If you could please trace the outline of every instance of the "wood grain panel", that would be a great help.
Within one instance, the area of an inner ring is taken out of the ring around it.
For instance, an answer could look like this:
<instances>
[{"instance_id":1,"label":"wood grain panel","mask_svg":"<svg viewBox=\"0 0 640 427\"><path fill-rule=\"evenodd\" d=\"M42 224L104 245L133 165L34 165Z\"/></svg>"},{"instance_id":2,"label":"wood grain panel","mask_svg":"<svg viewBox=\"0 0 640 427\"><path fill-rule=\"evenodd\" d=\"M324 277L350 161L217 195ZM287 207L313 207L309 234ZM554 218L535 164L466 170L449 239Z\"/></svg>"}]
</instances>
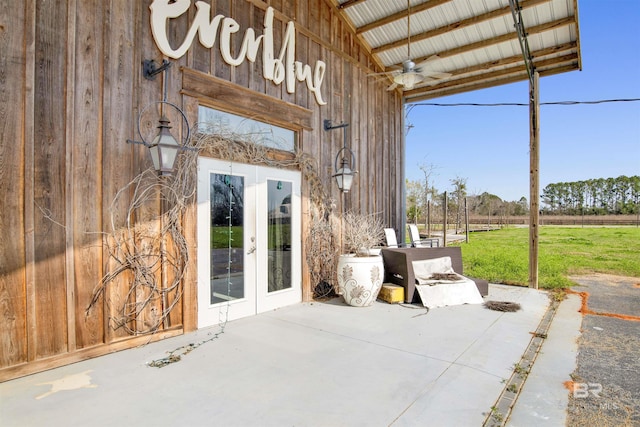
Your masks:
<instances>
[{"instance_id":1,"label":"wood grain panel","mask_svg":"<svg viewBox=\"0 0 640 427\"><path fill-rule=\"evenodd\" d=\"M250 67L249 88L257 92L265 93L267 82L263 76L263 59L262 55L257 55L256 60ZM263 9L251 5L252 15L251 26L254 28L262 28L264 24L265 11Z\"/></svg>"},{"instance_id":2,"label":"wood grain panel","mask_svg":"<svg viewBox=\"0 0 640 427\"><path fill-rule=\"evenodd\" d=\"M275 56L279 55L280 49L281 48L284 28L282 21L278 19L274 15L273 28L274 57ZM271 81L266 81L266 94L275 98L280 99L286 92L284 86L284 82L281 86L277 86Z\"/></svg>"},{"instance_id":3,"label":"wood grain panel","mask_svg":"<svg viewBox=\"0 0 640 427\"><path fill-rule=\"evenodd\" d=\"M213 63L212 70L214 70L213 76L214 75L222 79L231 81L231 68L223 60L219 48L212 49L213 59ZM233 0L215 0L215 6L216 14L220 14L226 17L232 17Z\"/></svg>"},{"instance_id":4,"label":"wood grain panel","mask_svg":"<svg viewBox=\"0 0 640 427\"><path fill-rule=\"evenodd\" d=\"M309 28L309 1L300 1L296 0L295 3L295 14L294 18L299 26L305 28Z\"/></svg>"},{"instance_id":5,"label":"wood grain panel","mask_svg":"<svg viewBox=\"0 0 640 427\"><path fill-rule=\"evenodd\" d=\"M245 32L249 28L261 28L262 24L258 22L258 26L252 26L252 22L251 18L253 6L242 1L234 1L232 17L240 25L240 31L231 37L231 51L234 57L237 57L240 50ZM232 81L241 86L248 88L250 87L250 75L252 64L249 60L244 60L240 65L231 67L232 76Z\"/></svg>"},{"instance_id":6,"label":"wood grain panel","mask_svg":"<svg viewBox=\"0 0 640 427\"><path fill-rule=\"evenodd\" d=\"M75 260L74 233L75 229L74 218L75 211L73 198L74 194L73 163L73 155L65 155L65 175L66 179L65 187L65 259L66 314L67 336L67 351L72 352L76 350L75 321L75 294L74 290L75 280ZM65 98L63 103L65 110L65 121L64 125L65 133L65 153L73 153L74 149L73 143L74 139L75 105L75 48L77 35L76 30L76 0L67 0L66 67Z\"/></svg>"},{"instance_id":7,"label":"wood grain panel","mask_svg":"<svg viewBox=\"0 0 640 427\"><path fill-rule=\"evenodd\" d=\"M35 95L36 99L33 125L35 141L34 154L34 235L35 285L36 299L34 308L37 324L29 326L36 328L35 354L38 358L65 352L67 348L67 312L65 276L65 187L67 177L65 169L66 147L65 117L66 51L66 32L58 30L67 26L67 10L65 1L59 0L48 2L36 2L35 62Z\"/></svg>"},{"instance_id":8,"label":"wood grain panel","mask_svg":"<svg viewBox=\"0 0 640 427\"><path fill-rule=\"evenodd\" d=\"M317 7L314 5L308 5L307 7L308 9L306 14L304 14L308 16L307 24L306 28L313 34L319 35L322 28L322 24L321 17L322 9Z\"/></svg>"},{"instance_id":9,"label":"wood grain panel","mask_svg":"<svg viewBox=\"0 0 640 427\"><path fill-rule=\"evenodd\" d=\"M309 54L310 48L310 42L309 38L298 33L296 37L296 57L301 63L306 64L311 63ZM304 83L300 83L296 93L295 104L308 108L311 108L311 103L316 104L315 97L309 93L308 89ZM317 56L311 58L318 58Z\"/></svg>"},{"instance_id":10,"label":"wood grain panel","mask_svg":"<svg viewBox=\"0 0 640 427\"><path fill-rule=\"evenodd\" d=\"M150 197L138 203L133 211L135 227L134 240L136 248L134 254L139 262L152 271L152 277L139 278L152 281L149 285L160 286L162 281L162 267L160 263L161 247L160 231L161 227L161 204L162 194L158 185L149 191ZM163 100L163 85L166 79L168 95L177 89L172 86L173 73L177 73L173 66L151 81L138 76L137 95L134 104L143 113L140 117L143 136L147 141L152 141L157 134L160 116L165 112L173 127L178 125L174 109L157 102ZM131 293L128 302L130 304L129 311L138 313L135 323L128 326L139 332L148 330L156 321L161 312L161 300L159 294L152 294L148 287L137 286ZM135 26L138 33L137 40L138 51L142 56L140 61L135 61L139 64L145 59L156 59L156 47L151 37L148 25L139 25ZM149 149L139 144L135 147L133 171L136 175L152 166ZM184 34L188 18L186 14L172 21L168 32L170 40L179 40L178 34ZM150 11L146 4L140 9L139 22L144 23L150 22ZM142 185L151 185L151 182L146 182Z\"/></svg>"},{"instance_id":11,"label":"wood grain panel","mask_svg":"<svg viewBox=\"0 0 640 427\"><path fill-rule=\"evenodd\" d=\"M25 259L25 237L21 232L24 228L24 157L25 141L21 134L24 123L23 100L25 96L23 89L14 83L22 79L26 68L25 51L25 25L30 25L26 19L24 7L14 7L9 0L0 0L0 8L3 12L3 17L0 21L0 97L0 186L0 225L4 237L0 249L0 367L22 363L27 360L26 307L26 293L24 277Z\"/></svg>"},{"instance_id":12,"label":"wood grain panel","mask_svg":"<svg viewBox=\"0 0 640 427\"><path fill-rule=\"evenodd\" d=\"M143 7L142 3L110 0L104 17L105 57L104 62L102 148L103 163L102 186L102 217L105 233L115 232L121 236L129 219L128 208L130 201L130 192L125 191L116 203L115 198L119 191L127 185L133 177L133 169L134 153L137 147L126 143L127 139L140 139L134 132L134 125L136 112L133 107L133 103L137 77L141 71L141 58L134 48L138 34L134 31L136 20L140 17L136 6ZM123 304L127 294L131 277L129 272L123 272L108 285L107 290L97 305L92 308L90 315L94 310L103 315L104 342L111 342L126 335L123 330L114 331L109 317L117 315L117 308ZM119 265L108 250L115 243L108 233L103 239L103 263L105 273L114 271Z\"/></svg>"},{"instance_id":13,"label":"wood grain panel","mask_svg":"<svg viewBox=\"0 0 640 427\"><path fill-rule=\"evenodd\" d=\"M188 65L189 67L205 73L211 73L212 55L211 49L206 48L196 41L192 46L187 53L188 61L187 67ZM196 12L196 8L190 8L189 13L189 22L193 22ZM208 3L215 3L215 0L213 0Z\"/></svg>"},{"instance_id":14,"label":"wood grain panel","mask_svg":"<svg viewBox=\"0 0 640 427\"><path fill-rule=\"evenodd\" d=\"M247 89L203 73L183 68L183 92L200 99L223 110L255 118L268 123L273 123L288 128L311 128L311 112L294 104L286 103L277 99L251 91ZM277 119L284 116L285 120Z\"/></svg>"},{"instance_id":15,"label":"wood grain panel","mask_svg":"<svg viewBox=\"0 0 640 427\"><path fill-rule=\"evenodd\" d=\"M86 309L91 300L94 287L99 283L103 274L102 247L102 209L103 205L102 184L102 143L103 139L102 126L103 115L102 89L103 27L95 23L104 21L102 0L83 0L77 2L74 92L74 114L71 152L72 160L71 178L74 184L71 197L73 212L73 231L75 295L73 309L75 314L75 338L78 349L91 346L104 342L103 315L101 308L87 313Z\"/></svg>"},{"instance_id":16,"label":"wood grain panel","mask_svg":"<svg viewBox=\"0 0 640 427\"><path fill-rule=\"evenodd\" d=\"M183 232L188 244L188 252L189 260L183 281L182 312L182 323L185 331L194 331L197 327L197 298L198 280L197 273L198 269L197 248L197 207L196 203L189 203L186 208L183 217ZM197 119L198 104L197 99L183 95L183 108L190 123L196 123Z\"/></svg>"},{"instance_id":17,"label":"wood grain panel","mask_svg":"<svg viewBox=\"0 0 640 427\"><path fill-rule=\"evenodd\" d=\"M34 166L35 150L35 130L32 124L35 120L36 88L34 87L36 63L35 46L36 34L36 9L35 0L26 0L25 5L25 45L25 57L24 80L25 84L24 103L23 141L24 145L24 219L25 262L26 266L24 273L27 315L26 325L27 343L27 361L33 361L36 357L35 353L37 337L36 305L35 238L35 170Z\"/></svg>"}]
</instances>

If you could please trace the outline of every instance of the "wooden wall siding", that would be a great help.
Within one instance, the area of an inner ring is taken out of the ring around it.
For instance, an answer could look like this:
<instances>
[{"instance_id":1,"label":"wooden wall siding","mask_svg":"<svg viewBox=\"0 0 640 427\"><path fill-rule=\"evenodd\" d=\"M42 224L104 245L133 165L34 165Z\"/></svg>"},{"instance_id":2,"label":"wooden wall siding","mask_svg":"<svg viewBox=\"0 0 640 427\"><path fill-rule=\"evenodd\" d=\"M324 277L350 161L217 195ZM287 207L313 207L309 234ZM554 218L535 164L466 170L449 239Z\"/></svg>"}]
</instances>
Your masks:
<instances>
[{"instance_id":1,"label":"wooden wall siding","mask_svg":"<svg viewBox=\"0 0 640 427\"><path fill-rule=\"evenodd\" d=\"M24 22L28 13L27 7L15 8L10 7L9 0L1 0L0 5L4 14L0 24L0 94L0 189L0 231L3 237L0 246L0 340L1 364L5 366L20 363L26 359L27 351L26 325L27 321L27 290L25 286L25 260L26 244L22 233L25 228L25 171L22 160L26 147L22 132L24 128L24 112L25 94L15 90L15 86L24 80L26 62L24 48L28 34L22 26L13 32L7 25L11 22Z\"/></svg>"},{"instance_id":2,"label":"wooden wall siding","mask_svg":"<svg viewBox=\"0 0 640 427\"><path fill-rule=\"evenodd\" d=\"M67 146L69 179L67 201L67 210L72 217L66 222L74 225L67 227L68 239L74 251L66 256L73 266L73 271L67 265L67 299L69 330L68 351L93 346L104 341L102 311L98 309L90 313L84 313L91 300L93 289L87 284L98 283L102 275L102 238L96 231L102 230L102 217L99 209L102 205L103 151L102 118L103 107L102 92L102 75L104 52L102 26L94 24L104 20L102 0L76 0L76 11L69 14L75 21L77 43L73 43L75 66L67 73L68 87L73 88L68 92L67 117L73 120L73 126L68 126ZM96 21L83 18L91 15Z\"/></svg>"},{"instance_id":3,"label":"wooden wall siding","mask_svg":"<svg viewBox=\"0 0 640 427\"><path fill-rule=\"evenodd\" d=\"M28 345L35 345L35 357L40 358L66 351L67 337L67 295L65 275L66 216L65 201L65 189L67 182L65 155L66 150L65 113L64 109L67 57L68 53L66 32L56 30L67 26L67 10L54 2L36 2L35 43L35 89L34 124L25 124L34 126L35 139L33 164L34 174L34 216L35 306L26 308L35 310L37 325L28 325L36 329L35 342Z\"/></svg>"},{"instance_id":4,"label":"wooden wall siding","mask_svg":"<svg viewBox=\"0 0 640 427\"><path fill-rule=\"evenodd\" d=\"M402 105L399 93L386 91L387 82L366 77L374 62L327 0L211 0L212 14L222 14L238 21L243 30L252 26L260 33L267 7L275 7L276 50L280 44L287 21L296 21L296 59L312 65L319 59L328 63L322 93L328 105L320 106L300 81L294 94L262 78L262 58L232 68L223 62L217 45L207 50L196 39L188 53L152 82L142 78L141 64L144 59L162 59L150 33L149 1L93 0L27 0L19 2L0 1L0 163L0 187L8 190L0 194L0 232L4 237L0 245L0 381L140 344L145 337L132 337L112 322L123 302L139 303L147 294L128 295L132 275L120 274L97 304L86 310L95 287L106 272L117 267L109 252L111 226L123 233L128 220L154 230L160 228L161 195L129 213L130 190L114 205L115 195L151 164L147 147L125 143L127 139L140 139L136 132L137 116L143 108L162 99L163 78L167 78L168 100L183 107L190 118L197 117L197 96L183 92L183 75L199 71L272 98L293 104L310 116L300 132L300 148L316 158L322 179L339 208L382 213L387 224L401 229L402 154ZM189 206L184 216L185 235L190 236L190 263L185 280L183 301L154 340L196 328L197 276L195 206ZM339 193L332 176L335 156L343 143L342 130L323 131L324 119L349 123L349 143L357 156L358 175L352 191L346 196ZM196 12L193 4L188 14L170 22L169 37L176 45L181 42ZM134 239L155 254L165 243L137 233ZM143 135L152 135L158 126L154 118L143 118ZM138 329L153 316L157 305L144 311ZM304 277L303 296L311 297L309 279ZM157 280L169 280L166 270L157 270Z\"/></svg>"},{"instance_id":5,"label":"wooden wall siding","mask_svg":"<svg viewBox=\"0 0 640 427\"><path fill-rule=\"evenodd\" d=\"M136 8L137 2L122 2L113 0L105 4L104 27L104 57L102 129L103 141L103 160L101 217L104 233L111 233L113 227L120 229L124 227L128 218L129 197L120 198L118 203L113 202L118 191L129 183L133 176L135 157L140 147L122 143L128 139L139 139L132 131L137 110L135 91L137 80L132 72L141 61L141 56L133 47L142 35L129 21L133 17L139 16L141 7ZM120 336L124 336L124 331L115 331L109 326L111 316L116 314L114 308L121 305L121 295L126 295L130 274L125 272L114 280L107 292L102 298L88 313L102 316L101 329L104 342L110 342ZM111 236L107 234L103 238L103 272L114 270L117 266L108 249L113 243Z\"/></svg>"}]
</instances>

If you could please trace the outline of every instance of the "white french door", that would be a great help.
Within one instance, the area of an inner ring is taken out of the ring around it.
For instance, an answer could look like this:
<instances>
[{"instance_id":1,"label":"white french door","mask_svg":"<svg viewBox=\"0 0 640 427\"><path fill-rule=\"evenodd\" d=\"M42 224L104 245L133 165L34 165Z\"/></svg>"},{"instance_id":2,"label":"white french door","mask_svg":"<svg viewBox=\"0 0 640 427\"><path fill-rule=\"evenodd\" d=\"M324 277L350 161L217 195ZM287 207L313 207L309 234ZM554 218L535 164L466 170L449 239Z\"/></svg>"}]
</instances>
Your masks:
<instances>
[{"instance_id":1,"label":"white french door","mask_svg":"<svg viewBox=\"0 0 640 427\"><path fill-rule=\"evenodd\" d=\"M300 172L255 166L201 157L199 161L198 184L198 327L208 326L301 302Z\"/></svg>"}]
</instances>

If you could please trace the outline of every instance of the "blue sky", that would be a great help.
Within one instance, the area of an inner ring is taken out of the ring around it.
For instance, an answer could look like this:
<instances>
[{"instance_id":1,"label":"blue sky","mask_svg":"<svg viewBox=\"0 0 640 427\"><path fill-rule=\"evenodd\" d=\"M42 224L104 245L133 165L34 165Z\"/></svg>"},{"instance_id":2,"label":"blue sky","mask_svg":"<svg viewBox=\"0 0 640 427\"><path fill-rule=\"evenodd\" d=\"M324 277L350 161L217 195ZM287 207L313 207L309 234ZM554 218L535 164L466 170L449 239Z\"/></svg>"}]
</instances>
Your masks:
<instances>
[{"instance_id":1,"label":"blue sky","mask_svg":"<svg viewBox=\"0 0 640 427\"><path fill-rule=\"evenodd\" d=\"M412 180L425 179L419 165L433 166L432 181L440 192L452 190L451 179L466 178L468 194L493 193L507 201L518 200L523 196L529 199L529 107L452 107L414 106L408 117L408 124L412 125L406 140L406 177ZM640 101L591 105L541 106L540 161L540 193L550 183L633 175L640 175ZM591 101L609 99L640 98L640 33L637 26L640 19L640 0L578 0L582 70L540 78L540 102L569 101ZM528 103L528 82L523 82L426 101L442 103Z\"/></svg>"}]
</instances>

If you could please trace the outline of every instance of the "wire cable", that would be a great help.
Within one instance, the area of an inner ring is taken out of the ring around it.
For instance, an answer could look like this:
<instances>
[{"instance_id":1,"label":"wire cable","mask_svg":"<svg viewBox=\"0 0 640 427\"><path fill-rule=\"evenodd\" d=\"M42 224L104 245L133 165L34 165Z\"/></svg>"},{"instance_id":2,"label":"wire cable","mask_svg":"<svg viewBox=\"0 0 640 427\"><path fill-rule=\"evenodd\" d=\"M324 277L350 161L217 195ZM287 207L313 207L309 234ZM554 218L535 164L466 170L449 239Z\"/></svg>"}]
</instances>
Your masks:
<instances>
[{"instance_id":1,"label":"wire cable","mask_svg":"<svg viewBox=\"0 0 640 427\"><path fill-rule=\"evenodd\" d=\"M463 106L484 107L522 106L528 107L530 103L453 103L435 103L421 102L419 103L410 104L407 108L409 111L416 106L426 106L449 107L459 107ZM607 103L636 102L640 101L640 98L627 98L625 99L612 99L588 101L566 101L544 102L539 103L541 106L546 105L590 105Z\"/></svg>"}]
</instances>

